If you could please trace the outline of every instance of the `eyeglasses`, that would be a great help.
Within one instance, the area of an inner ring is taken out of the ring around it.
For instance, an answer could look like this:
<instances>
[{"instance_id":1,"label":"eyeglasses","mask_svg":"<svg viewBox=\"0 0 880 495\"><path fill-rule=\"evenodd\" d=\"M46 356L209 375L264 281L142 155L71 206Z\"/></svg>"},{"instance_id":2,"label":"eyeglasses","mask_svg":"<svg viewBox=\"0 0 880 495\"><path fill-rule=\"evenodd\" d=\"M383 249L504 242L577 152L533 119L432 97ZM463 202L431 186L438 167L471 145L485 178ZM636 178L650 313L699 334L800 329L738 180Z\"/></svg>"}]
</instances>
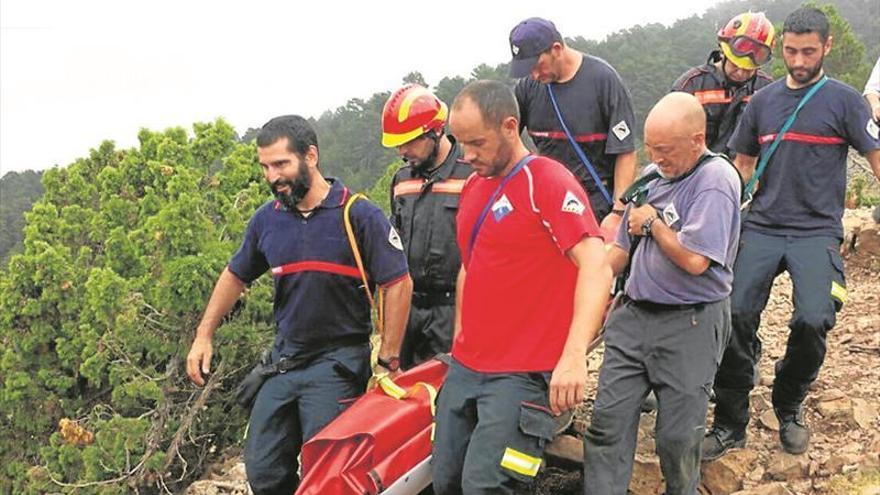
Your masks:
<instances>
[{"instance_id":1,"label":"eyeglasses","mask_svg":"<svg viewBox=\"0 0 880 495\"><path fill-rule=\"evenodd\" d=\"M747 36L740 35L725 40L734 55L738 57L748 57L756 66L761 66L769 62L772 57L772 52L770 47L765 44Z\"/></svg>"}]
</instances>

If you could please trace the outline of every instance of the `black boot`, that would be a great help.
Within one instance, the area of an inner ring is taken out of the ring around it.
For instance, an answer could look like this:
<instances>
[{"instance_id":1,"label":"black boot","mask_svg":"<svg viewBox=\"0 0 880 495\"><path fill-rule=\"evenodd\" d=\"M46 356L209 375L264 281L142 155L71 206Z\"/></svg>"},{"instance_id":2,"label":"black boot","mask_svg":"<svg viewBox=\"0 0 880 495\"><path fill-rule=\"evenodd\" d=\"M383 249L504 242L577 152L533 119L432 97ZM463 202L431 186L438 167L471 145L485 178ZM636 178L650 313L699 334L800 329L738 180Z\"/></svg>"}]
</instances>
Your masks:
<instances>
[{"instance_id":1,"label":"black boot","mask_svg":"<svg viewBox=\"0 0 880 495\"><path fill-rule=\"evenodd\" d=\"M745 428L731 428L716 424L707 432L702 443L701 451L702 453L702 461L709 461L714 460L722 456L730 449L744 447L746 442L746 432Z\"/></svg>"},{"instance_id":2,"label":"black boot","mask_svg":"<svg viewBox=\"0 0 880 495\"><path fill-rule=\"evenodd\" d=\"M798 407L796 411L785 411L774 408L775 412L780 424L779 435L783 450L791 454L801 454L805 452L809 445L809 440L810 434L803 417L803 407Z\"/></svg>"}]
</instances>

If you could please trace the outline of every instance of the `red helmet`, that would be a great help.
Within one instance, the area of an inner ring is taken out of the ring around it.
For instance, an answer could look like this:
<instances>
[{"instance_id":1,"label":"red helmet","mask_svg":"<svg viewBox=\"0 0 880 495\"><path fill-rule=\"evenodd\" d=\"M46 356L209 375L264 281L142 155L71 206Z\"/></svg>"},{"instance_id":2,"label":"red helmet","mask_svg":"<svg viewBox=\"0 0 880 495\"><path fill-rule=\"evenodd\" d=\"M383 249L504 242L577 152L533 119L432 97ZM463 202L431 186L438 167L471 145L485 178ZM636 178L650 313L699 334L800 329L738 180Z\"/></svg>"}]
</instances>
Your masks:
<instances>
[{"instance_id":1,"label":"red helmet","mask_svg":"<svg viewBox=\"0 0 880 495\"><path fill-rule=\"evenodd\" d=\"M384 106L382 118L382 145L390 148L402 145L432 130L437 131L441 130L445 124L448 112L446 104L425 88L415 84L410 84L399 89L392 94Z\"/></svg>"},{"instance_id":2,"label":"red helmet","mask_svg":"<svg viewBox=\"0 0 880 495\"><path fill-rule=\"evenodd\" d=\"M736 16L718 31L717 35L720 46L726 58L739 68L750 70L756 69L770 61L775 40L775 28L763 13L748 12Z\"/></svg>"}]
</instances>

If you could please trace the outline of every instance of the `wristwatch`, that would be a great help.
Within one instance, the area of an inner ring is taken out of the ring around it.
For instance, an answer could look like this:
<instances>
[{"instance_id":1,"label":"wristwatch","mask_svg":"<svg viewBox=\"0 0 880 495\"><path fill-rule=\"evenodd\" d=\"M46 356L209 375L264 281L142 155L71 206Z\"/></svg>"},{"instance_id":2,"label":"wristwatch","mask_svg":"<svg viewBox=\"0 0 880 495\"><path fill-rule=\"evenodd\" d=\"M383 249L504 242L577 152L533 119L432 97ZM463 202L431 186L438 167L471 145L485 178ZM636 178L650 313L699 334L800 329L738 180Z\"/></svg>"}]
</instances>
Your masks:
<instances>
[{"instance_id":1,"label":"wristwatch","mask_svg":"<svg viewBox=\"0 0 880 495\"><path fill-rule=\"evenodd\" d=\"M391 372L397 372L400 368L400 360L398 356L393 356L386 360L379 357L377 359L377 364L382 367Z\"/></svg>"},{"instance_id":2,"label":"wristwatch","mask_svg":"<svg viewBox=\"0 0 880 495\"><path fill-rule=\"evenodd\" d=\"M641 232L643 236L648 237L652 237L652 224L655 220L659 220L657 215L652 215L643 222L641 226Z\"/></svg>"}]
</instances>

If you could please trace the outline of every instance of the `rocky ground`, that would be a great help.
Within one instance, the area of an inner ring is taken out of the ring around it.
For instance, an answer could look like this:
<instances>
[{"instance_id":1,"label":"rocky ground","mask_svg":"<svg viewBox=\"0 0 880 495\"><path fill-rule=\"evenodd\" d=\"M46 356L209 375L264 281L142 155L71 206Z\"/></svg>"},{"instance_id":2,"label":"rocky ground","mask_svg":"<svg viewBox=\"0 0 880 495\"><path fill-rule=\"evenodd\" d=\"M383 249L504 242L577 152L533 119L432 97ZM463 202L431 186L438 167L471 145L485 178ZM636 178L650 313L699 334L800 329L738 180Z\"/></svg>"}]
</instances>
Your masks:
<instances>
[{"instance_id":1,"label":"rocky ground","mask_svg":"<svg viewBox=\"0 0 880 495\"><path fill-rule=\"evenodd\" d=\"M715 495L737 492L741 495L812 494L849 494L880 495L880 314L880 235L868 209L847 211L845 219L847 237L844 248L849 301L838 315L837 324L828 337L828 351L823 368L806 401L806 419L812 433L811 447L804 455L793 456L783 452L778 441L778 425L770 403L770 386L773 380L774 364L784 353L788 331L787 324L792 312L790 279L785 275L777 278L759 330L764 350L760 366L762 379L751 395L751 413L753 420L749 427L747 447L703 466L702 494ZM659 494L663 488L659 462L654 452L653 433L655 414L642 414L636 462L630 492L638 495ZM565 444L556 441L561 467L550 467L542 476L535 493L548 494L582 493L582 476L563 461L576 457L581 443L574 441ZM596 372L601 364L600 347L589 357L590 391L595 390ZM586 428L591 402L587 402L571 429L576 437Z\"/></svg>"},{"instance_id":2,"label":"rocky ground","mask_svg":"<svg viewBox=\"0 0 880 495\"><path fill-rule=\"evenodd\" d=\"M778 426L770 404L770 388L773 378L773 364L784 352L791 312L791 282L785 275L777 279L759 331L764 344L761 364L761 383L753 390L751 403L753 420L749 427L747 447L703 465L702 493L709 495L737 493L741 495L841 494L880 495L880 323L880 235L868 209L847 211L845 219L847 238L844 244L849 301L838 315L837 325L828 337L828 352L824 366L806 401L806 418L812 432L811 448L804 454L796 456L783 453L778 442ZM567 437L553 443L548 467L539 475L538 482L530 494L582 494L582 475L576 461L582 445L578 437L587 427L591 404L589 400L578 413ZM659 494L663 487L658 458L654 455L653 430L655 415L642 414L637 457L630 492L637 495ZM231 453L228 461L215 467L207 477L191 486L187 493L203 495L246 493L243 466L235 453ZM590 381L587 396L593 398L602 352L601 346L589 358Z\"/></svg>"}]
</instances>

